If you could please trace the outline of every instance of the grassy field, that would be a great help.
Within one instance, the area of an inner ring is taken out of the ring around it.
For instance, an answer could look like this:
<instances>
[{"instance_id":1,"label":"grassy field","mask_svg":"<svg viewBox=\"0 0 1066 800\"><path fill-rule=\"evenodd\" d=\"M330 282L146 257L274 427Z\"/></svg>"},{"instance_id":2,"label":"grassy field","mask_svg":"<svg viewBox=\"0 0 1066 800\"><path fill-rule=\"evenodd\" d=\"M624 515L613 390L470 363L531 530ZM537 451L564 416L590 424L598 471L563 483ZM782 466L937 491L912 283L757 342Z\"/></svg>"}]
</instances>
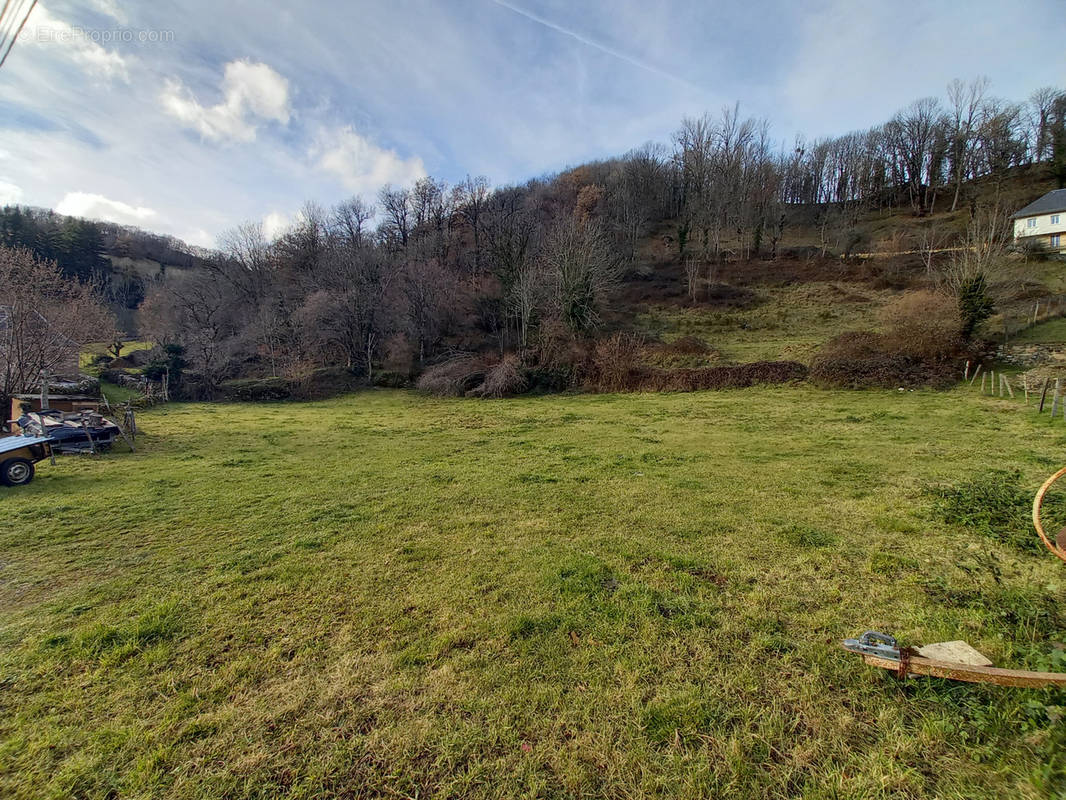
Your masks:
<instances>
[{"instance_id":1,"label":"grassy field","mask_svg":"<svg viewBox=\"0 0 1066 800\"><path fill-rule=\"evenodd\" d=\"M99 356L107 355L113 359L113 355L109 351L110 343L102 342L86 344L80 355L80 365L83 370L92 370L92 360ZM135 341L126 341L121 350L123 357L127 356L133 352L144 350L150 350L155 347L155 343L148 341Z\"/></svg>"},{"instance_id":2,"label":"grassy field","mask_svg":"<svg viewBox=\"0 0 1066 800\"><path fill-rule=\"evenodd\" d=\"M1057 318L1034 325L1021 332L1014 337L1013 342L1018 344L1029 343L1040 343L1057 344L1066 343L1066 318Z\"/></svg>"},{"instance_id":3,"label":"grassy field","mask_svg":"<svg viewBox=\"0 0 1066 800\"><path fill-rule=\"evenodd\" d=\"M878 312L896 294L890 291L872 289L866 285L824 282L782 287L762 286L757 287L758 300L752 307L741 309L711 309L706 307L654 306L636 316L636 329L641 332L668 340L681 336L697 336L719 351L724 360L737 362L786 359L808 363L821 345L837 334L853 330L876 330L880 328Z\"/></svg>"},{"instance_id":4,"label":"grassy field","mask_svg":"<svg viewBox=\"0 0 1066 800\"><path fill-rule=\"evenodd\" d=\"M839 650L838 640L875 627L914 643L965 638L1002 665L1066 668L1053 646L1066 635L1066 568L1025 545L1024 497L1064 461L1066 431L1008 402L969 393L849 393L787 387L686 395L560 396L501 401L442 400L379 390L312 405L174 405L142 413L138 453L62 460L25 489L0 492L0 797L588 797L1027 798L1066 796L1066 741L1063 694L894 678ZM954 518L935 514L931 486L957 487ZM984 535L1005 526L1021 547ZM1018 512L1007 521L980 513L1005 507Z\"/></svg>"}]
</instances>

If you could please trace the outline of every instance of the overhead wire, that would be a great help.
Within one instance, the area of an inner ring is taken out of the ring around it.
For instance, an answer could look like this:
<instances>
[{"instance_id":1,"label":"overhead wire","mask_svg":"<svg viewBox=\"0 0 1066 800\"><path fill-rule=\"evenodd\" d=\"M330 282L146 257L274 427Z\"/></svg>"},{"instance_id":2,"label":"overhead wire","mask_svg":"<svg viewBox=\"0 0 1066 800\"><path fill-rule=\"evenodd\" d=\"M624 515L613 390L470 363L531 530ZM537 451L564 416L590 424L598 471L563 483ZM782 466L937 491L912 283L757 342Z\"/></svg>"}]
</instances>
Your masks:
<instances>
[{"instance_id":1,"label":"overhead wire","mask_svg":"<svg viewBox=\"0 0 1066 800\"><path fill-rule=\"evenodd\" d=\"M8 35L14 28L12 21L15 17L14 14L9 15L8 12L11 5L11 0L5 0L3 7L0 11L0 52L2 52L6 44Z\"/></svg>"},{"instance_id":2,"label":"overhead wire","mask_svg":"<svg viewBox=\"0 0 1066 800\"><path fill-rule=\"evenodd\" d=\"M37 4L37 0L30 0L29 8L22 17L13 35L7 44L7 48L0 59L0 68L2 68L6 60L23 29L27 20ZM20 4L19 12L22 6ZM15 19L18 18L16 13Z\"/></svg>"}]
</instances>

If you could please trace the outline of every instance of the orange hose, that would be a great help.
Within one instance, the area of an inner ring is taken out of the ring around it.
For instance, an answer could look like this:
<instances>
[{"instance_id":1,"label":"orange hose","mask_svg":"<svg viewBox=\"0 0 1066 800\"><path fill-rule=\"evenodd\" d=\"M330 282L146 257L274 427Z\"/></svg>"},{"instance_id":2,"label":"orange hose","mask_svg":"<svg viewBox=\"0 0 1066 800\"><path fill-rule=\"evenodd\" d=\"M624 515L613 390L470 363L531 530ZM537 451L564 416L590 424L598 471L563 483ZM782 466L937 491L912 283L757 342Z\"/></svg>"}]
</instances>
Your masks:
<instances>
[{"instance_id":1,"label":"orange hose","mask_svg":"<svg viewBox=\"0 0 1066 800\"><path fill-rule=\"evenodd\" d=\"M1045 546L1056 556L1066 563L1066 552L1061 549L1049 539L1044 530L1040 516L1044 498L1053 483L1066 474L1066 468L1063 468L1047 479L1038 491L1034 499L1033 508L1033 522L1037 532Z\"/></svg>"}]
</instances>

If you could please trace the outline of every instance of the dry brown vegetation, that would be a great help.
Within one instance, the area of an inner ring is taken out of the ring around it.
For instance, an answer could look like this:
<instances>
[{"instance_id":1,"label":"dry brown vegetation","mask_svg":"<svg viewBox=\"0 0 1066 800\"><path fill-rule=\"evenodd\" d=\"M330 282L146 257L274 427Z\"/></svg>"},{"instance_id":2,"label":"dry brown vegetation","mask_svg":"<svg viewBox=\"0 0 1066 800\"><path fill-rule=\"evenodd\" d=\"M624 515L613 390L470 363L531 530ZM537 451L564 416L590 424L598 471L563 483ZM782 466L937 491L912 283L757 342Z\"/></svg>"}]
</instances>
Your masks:
<instances>
[{"instance_id":1,"label":"dry brown vegetation","mask_svg":"<svg viewBox=\"0 0 1066 800\"><path fill-rule=\"evenodd\" d=\"M958 355L962 347L962 327L956 300L946 294L924 290L906 293L887 305L879 314L886 331L882 340L886 350L922 360L935 361Z\"/></svg>"}]
</instances>

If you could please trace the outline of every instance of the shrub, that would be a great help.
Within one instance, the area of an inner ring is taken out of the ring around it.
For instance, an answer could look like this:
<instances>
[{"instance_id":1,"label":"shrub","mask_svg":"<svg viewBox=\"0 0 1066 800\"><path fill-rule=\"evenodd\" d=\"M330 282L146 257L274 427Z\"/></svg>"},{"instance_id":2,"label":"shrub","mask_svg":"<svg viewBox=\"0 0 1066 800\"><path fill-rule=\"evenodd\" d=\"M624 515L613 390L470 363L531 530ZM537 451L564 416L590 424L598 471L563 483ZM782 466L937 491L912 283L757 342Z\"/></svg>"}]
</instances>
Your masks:
<instances>
[{"instance_id":1,"label":"shrub","mask_svg":"<svg viewBox=\"0 0 1066 800\"><path fill-rule=\"evenodd\" d=\"M257 402L285 400L292 397L292 387L290 381L283 377L236 379L223 382L220 387L223 398L230 401Z\"/></svg>"},{"instance_id":2,"label":"shrub","mask_svg":"<svg viewBox=\"0 0 1066 800\"><path fill-rule=\"evenodd\" d=\"M643 342L641 338L634 335L623 333L616 333L609 337L595 342L585 366L585 383L592 391L603 392L612 392L632 390L639 388L640 377L638 367Z\"/></svg>"},{"instance_id":3,"label":"shrub","mask_svg":"<svg viewBox=\"0 0 1066 800\"><path fill-rule=\"evenodd\" d=\"M663 368L706 367L720 359L720 354L699 337L688 335L667 343L658 343L645 347L642 354L644 363L648 365Z\"/></svg>"},{"instance_id":4,"label":"shrub","mask_svg":"<svg viewBox=\"0 0 1066 800\"><path fill-rule=\"evenodd\" d=\"M763 361L736 365L670 370L646 370L641 373L637 389L647 391L690 391L746 388L761 384L776 384L802 380L807 376L808 370L804 365L793 361Z\"/></svg>"},{"instance_id":5,"label":"shrub","mask_svg":"<svg viewBox=\"0 0 1066 800\"><path fill-rule=\"evenodd\" d=\"M403 372L387 370L379 370L374 373L372 382L374 386L385 388L408 388L411 384L411 379L409 375Z\"/></svg>"},{"instance_id":6,"label":"shrub","mask_svg":"<svg viewBox=\"0 0 1066 800\"><path fill-rule=\"evenodd\" d=\"M565 364L543 365L539 364L527 369L528 390L532 392L539 392L548 393L565 391L574 387L578 382L576 368L571 364Z\"/></svg>"},{"instance_id":7,"label":"shrub","mask_svg":"<svg viewBox=\"0 0 1066 800\"><path fill-rule=\"evenodd\" d=\"M124 358L128 362L135 367L143 367L155 360L157 353L157 348L149 349L135 350L128 353ZM158 354L162 354L161 349Z\"/></svg>"},{"instance_id":8,"label":"shrub","mask_svg":"<svg viewBox=\"0 0 1066 800\"><path fill-rule=\"evenodd\" d=\"M880 352L865 358L835 358L820 354L813 360L810 370L810 377L818 386L857 389L864 388L949 388L958 380L957 370L953 365L941 362L927 363L909 357Z\"/></svg>"},{"instance_id":9,"label":"shrub","mask_svg":"<svg viewBox=\"0 0 1066 800\"><path fill-rule=\"evenodd\" d=\"M937 349L932 344L912 347L903 341L901 333L882 335L865 331L843 333L825 344L812 361L809 377L820 386L844 388L950 388L958 379L958 369L951 358L924 359L909 352L899 352L897 348L902 347L906 350Z\"/></svg>"},{"instance_id":10,"label":"shrub","mask_svg":"<svg viewBox=\"0 0 1066 800\"><path fill-rule=\"evenodd\" d=\"M528 386L528 380L524 369L518 357L513 354L507 354L496 364L488 369L481 384L467 393L472 396L497 398L516 395L525 391Z\"/></svg>"},{"instance_id":11,"label":"shrub","mask_svg":"<svg viewBox=\"0 0 1066 800\"><path fill-rule=\"evenodd\" d=\"M887 329L883 343L886 351L923 360L939 360L957 355L962 345L962 322L956 302L950 297L941 293L926 291L916 291L904 294L882 310L881 318Z\"/></svg>"},{"instance_id":12,"label":"shrub","mask_svg":"<svg viewBox=\"0 0 1066 800\"><path fill-rule=\"evenodd\" d=\"M307 374L301 375L298 380L290 381L292 388L292 394L295 399L321 399L353 391L366 385L365 378L355 373L351 368L335 366L316 369Z\"/></svg>"},{"instance_id":13,"label":"shrub","mask_svg":"<svg viewBox=\"0 0 1066 800\"><path fill-rule=\"evenodd\" d=\"M343 367L326 367L292 377L245 378L225 381L220 385L219 390L223 398L230 401L255 402L320 399L351 391L365 384L350 369Z\"/></svg>"},{"instance_id":14,"label":"shrub","mask_svg":"<svg viewBox=\"0 0 1066 800\"><path fill-rule=\"evenodd\" d=\"M116 369L105 369L100 372L99 376L100 380L117 385L125 385L132 376L122 370Z\"/></svg>"},{"instance_id":15,"label":"shrub","mask_svg":"<svg viewBox=\"0 0 1066 800\"><path fill-rule=\"evenodd\" d=\"M686 335L675 340L663 346L662 349L666 352L678 355L702 355L709 354L712 350L706 342L698 337L690 335Z\"/></svg>"},{"instance_id":16,"label":"shrub","mask_svg":"<svg viewBox=\"0 0 1066 800\"><path fill-rule=\"evenodd\" d=\"M712 283L706 287L706 298L707 304L718 308L741 309L751 308L759 303L760 299L759 295L751 289L720 283Z\"/></svg>"},{"instance_id":17,"label":"shrub","mask_svg":"<svg viewBox=\"0 0 1066 800\"><path fill-rule=\"evenodd\" d=\"M461 354L439 364L427 368L417 380L416 389L441 396L462 396L483 383L490 366L485 358L472 354Z\"/></svg>"},{"instance_id":18,"label":"shrub","mask_svg":"<svg viewBox=\"0 0 1066 800\"><path fill-rule=\"evenodd\" d=\"M959 286L959 292L958 301L962 324L961 335L966 339L970 339L974 334L978 326L993 314L995 304L989 293L986 279L984 275L978 275Z\"/></svg>"}]
</instances>

